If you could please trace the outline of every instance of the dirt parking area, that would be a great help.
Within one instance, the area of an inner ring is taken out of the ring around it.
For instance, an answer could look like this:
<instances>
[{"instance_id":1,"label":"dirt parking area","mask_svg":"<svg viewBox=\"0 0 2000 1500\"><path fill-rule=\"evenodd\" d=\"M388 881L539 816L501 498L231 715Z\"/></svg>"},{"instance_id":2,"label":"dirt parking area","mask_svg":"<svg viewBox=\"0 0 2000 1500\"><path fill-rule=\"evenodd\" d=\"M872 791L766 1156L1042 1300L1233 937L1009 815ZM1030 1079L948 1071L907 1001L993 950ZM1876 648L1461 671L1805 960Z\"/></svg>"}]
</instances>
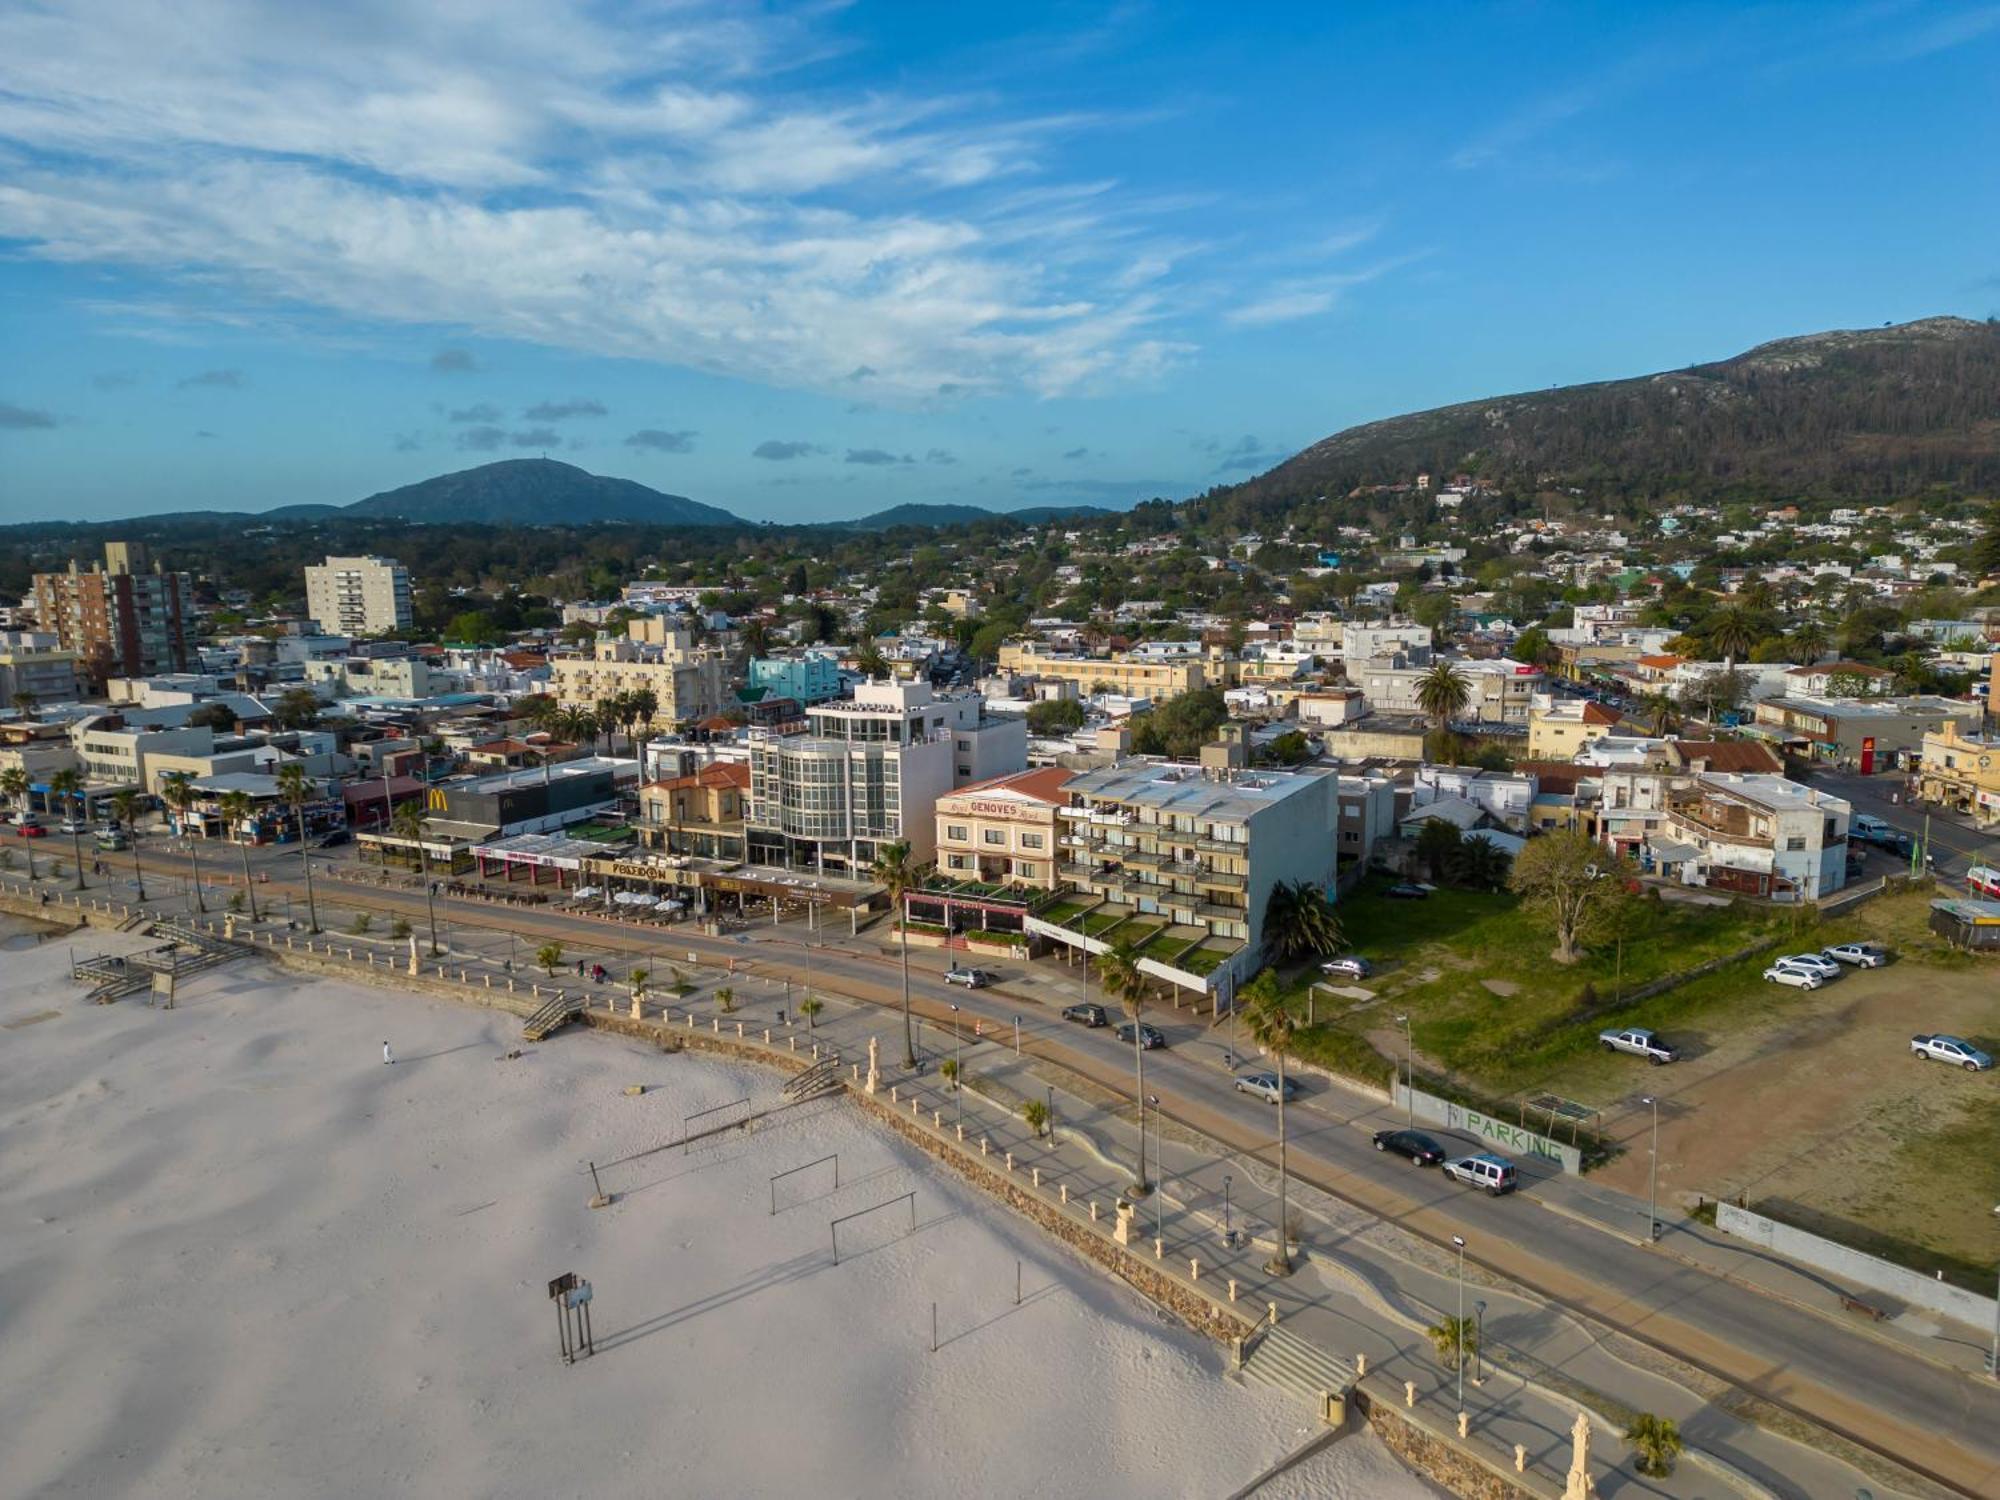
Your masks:
<instances>
[{"instance_id":1,"label":"dirt parking area","mask_svg":"<svg viewBox=\"0 0 2000 1500\"><path fill-rule=\"evenodd\" d=\"M1916 1059L1908 1048L1912 1033L1939 1031L1959 1035L2000 1056L2000 968L1990 964L1945 970L1906 960L1878 970L1855 972L1739 1028L1670 1037L1689 1054L1676 1065L1655 1069L1626 1058L1603 1058L1576 1082L1603 1083L1585 1096L1606 1104L1606 1135L1625 1150L1595 1178L1639 1196L1646 1193L1651 1110L1639 1101L1649 1093L1660 1100L1660 1196L1744 1198L1841 1240L1970 1276L1988 1288L2000 1241L2000 1071L1977 1074Z\"/></svg>"}]
</instances>

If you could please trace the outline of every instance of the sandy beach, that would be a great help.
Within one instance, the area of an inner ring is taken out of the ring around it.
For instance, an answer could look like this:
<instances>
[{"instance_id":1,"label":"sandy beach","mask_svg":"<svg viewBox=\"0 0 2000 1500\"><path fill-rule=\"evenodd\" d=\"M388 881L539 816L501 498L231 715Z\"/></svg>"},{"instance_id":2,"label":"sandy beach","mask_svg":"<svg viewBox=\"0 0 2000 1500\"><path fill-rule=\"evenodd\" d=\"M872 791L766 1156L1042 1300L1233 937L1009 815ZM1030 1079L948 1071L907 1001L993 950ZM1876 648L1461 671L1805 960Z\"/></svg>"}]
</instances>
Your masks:
<instances>
[{"instance_id":1,"label":"sandy beach","mask_svg":"<svg viewBox=\"0 0 2000 1500\"><path fill-rule=\"evenodd\" d=\"M1220 1495L1232 1493L1313 1435L1305 1414L1277 1393L1225 1376L1219 1352L836 1101L811 1102L684 1151L674 1146L685 1114L747 1097L757 1109L780 1103L777 1075L578 1033L523 1045L516 1021L495 1013L242 963L196 977L170 1012L134 999L94 1008L67 979L65 939L29 946L9 924L0 933L0 1407L10 1414L0 1476L5 1495ZM1259 1493L1393 1500L1435 1494L1364 1433L1345 1438ZM545 1283L570 1270L592 1281L596 1356L565 1368ZM914 1203L854 1223L833 1265L827 1220L914 1192ZM837 1152L841 1185L826 1166L785 1181L771 1214L770 1175ZM136 951L144 938L84 933L79 951ZM616 1201L592 1211L589 1160Z\"/></svg>"}]
</instances>

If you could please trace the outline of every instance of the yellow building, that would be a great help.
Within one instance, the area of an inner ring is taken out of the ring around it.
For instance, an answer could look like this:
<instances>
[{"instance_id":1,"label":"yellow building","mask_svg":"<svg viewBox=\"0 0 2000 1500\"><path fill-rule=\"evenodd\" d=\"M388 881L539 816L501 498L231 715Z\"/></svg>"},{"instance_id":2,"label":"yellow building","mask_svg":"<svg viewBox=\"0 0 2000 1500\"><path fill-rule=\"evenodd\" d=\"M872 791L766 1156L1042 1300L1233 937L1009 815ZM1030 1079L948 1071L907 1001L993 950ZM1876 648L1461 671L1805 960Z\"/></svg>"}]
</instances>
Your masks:
<instances>
[{"instance_id":1,"label":"yellow building","mask_svg":"<svg viewBox=\"0 0 2000 1500\"><path fill-rule=\"evenodd\" d=\"M1068 801L1061 789L1075 773L1058 766L1013 773L970 785L936 801L937 864L940 874L950 880L1047 889L1055 885L1056 810Z\"/></svg>"},{"instance_id":2,"label":"yellow building","mask_svg":"<svg viewBox=\"0 0 2000 1500\"><path fill-rule=\"evenodd\" d=\"M602 700L648 688L657 698L656 722L667 724L689 722L720 713L726 705L727 666L724 653L715 647L696 646L688 630L663 625L657 618L629 621L627 637L598 637L588 656L558 656L550 661L550 692L564 707L592 709Z\"/></svg>"},{"instance_id":3,"label":"yellow building","mask_svg":"<svg viewBox=\"0 0 2000 1500\"><path fill-rule=\"evenodd\" d=\"M1918 775L1920 795L1927 802L1971 814L1980 824L2000 821L2000 737L1961 734L1957 724L1948 721L1935 731L1927 732L1922 738Z\"/></svg>"},{"instance_id":4,"label":"yellow building","mask_svg":"<svg viewBox=\"0 0 2000 1500\"><path fill-rule=\"evenodd\" d=\"M1164 700L1211 684L1222 685L1229 680L1227 671L1212 679L1207 661L1201 656L1152 656L1141 653L1114 653L1100 657L1048 652L1037 645L1002 645L998 660L1000 671L1061 679L1075 683L1086 696L1101 688L1122 696Z\"/></svg>"},{"instance_id":5,"label":"yellow building","mask_svg":"<svg viewBox=\"0 0 2000 1500\"><path fill-rule=\"evenodd\" d=\"M1620 719L1615 712L1589 700L1558 700L1530 709L1528 755L1531 759L1568 762L1589 743L1613 731Z\"/></svg>"}]
</instances>

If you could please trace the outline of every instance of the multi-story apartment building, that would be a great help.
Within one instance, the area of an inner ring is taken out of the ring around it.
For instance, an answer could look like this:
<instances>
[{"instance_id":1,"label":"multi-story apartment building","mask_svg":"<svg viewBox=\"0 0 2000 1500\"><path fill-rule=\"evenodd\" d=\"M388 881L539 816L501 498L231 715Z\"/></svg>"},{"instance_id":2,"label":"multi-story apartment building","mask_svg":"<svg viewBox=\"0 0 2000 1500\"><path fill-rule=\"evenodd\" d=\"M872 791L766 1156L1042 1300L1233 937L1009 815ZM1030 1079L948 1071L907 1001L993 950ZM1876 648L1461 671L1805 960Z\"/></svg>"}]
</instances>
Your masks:
<instances>
[{"instance_id":1,"label":"multi-story apartment building","mask_svg":"<svg viewBox=\"0 0 2000 1500\"><path fill-rule=\"evenodd\" d=\"M1127 697L1163 700L1210 685L1226 685L1230 675L1227 670L1213 671L1227 660L1222 653L1171 655L1160 653L1111 653L1098 657L1051 651L1035 644L1010 644L1001 646L997 664L1002 672L1062 679L1075 683L1084 695L1103 690Z\"/></svg>"},{"instance_id":2,"label":"multi-story apartment building","mask_svg":"<svg viewBox=\"0 0 2000 1500\"><path fill-rule=\"evenodd\" d=\"M56 633L59 648L76 654L82 676L97 684L112 676L141 676L186 670L191 666L185 628L193 617L192 585L187 573L163 571L140 543L107 542L104 563L85 571L73 561L67 572L34 575L33 584L36 616L43 630Z\"/></svg>"},{"instance_id":3,"label":"multi-story apartment building","mask_svg":"<svg viewBox=\"0 0 2000 1500\"><path fill-rule=\"evenodd\" d=\"M940 875L951 881L977 881L993 885L1050 889L1056 884L1057 809L1068 802L1062 789L1074 774L1059 766L1018 772L974 783L939 799L936 814L936 861Z\"/></svg>"},{"instance_id":4,"label":"multi-story apartment building","mask_svg":"<svg viewBox=\"0 0 2000 1500\"><path fill-rule=\"evenodd\" d=\"M935 850L935 811L938 800L954 788L1026 767L1026 724L1019 716L987 716L978 694L938 695L922 682L877 682L857 687L853 699L820 704L807 710L808 726L802 735L752 731L750 803L746 831L749 862L861 876L885 844L908 843L914 863L929 863Z\"/></svg>"},{"instance_id":5,"label":"multi-story apartment building","mask_svg":"<svg viewBox=\"0 0 2000 1500\"><path fill-rule=\"evenodd\" d=\"M748 664L747 683L751 689L761 689L768 696L790 698L802 705L809 705L839 697L845 688L837 657L819 652L808 652L794 656L754 659Z\"/></svg>"},{"instance_id":6,"label":"multi-story apartment building","mask_svg":"<svg viewBox=\"0 0 2000 1500\"><path fill-rule=\"evenodd\" d=\"M309 565L304 569L308 617L327 633L360 636L410 629L413 619L410 577L407 569L393 559L375 556L328 556L322 565Z\"/></svg>"},{"instance_id":7,"label":"multi-story apartment building","mask_svg":"<svg viewBox=\"0 0 2000 1500\"><path fill-rule=\"evenodd\" d=\"M741 863L745 852L745 822L751 778L749 767L742 763L712 762L686 774L648 783L640 788L641 837L646 846L670 854Z\"/></svg>"},{"instance_id":8,"label":"multi-story apartment building","mask_svg":"<svg viewBox=\"0 0 2000 1500\"><path fill-rule=\"evenodd\" d=\"M160 755L201 756L214 754L214 730L209 727L151 729L129 724L120 715L97 715L72 726L71 734L83 774L89 782L112 788L129 788L157 792L158 769L149 763Z\"/></svg>"},{"instance_id":9,"label":"multi-story apartment building","mask_svg":"<svg viewBox=\"0 0 2000 1500\"><path fill-rule=\"evenodd\" d=\"M1971 815L1980 824L2000 822L2000 737L1961 733L1959 725L1949 723L1923 736L1917 772L1918 784L1923 801Z\"/></svg>"},{"instance_id":10,"label":"multi-story apartment building","mask_svg":"<svg viewBox=\"0 0 2000 1500\"><path fill-rule=\"evenodd\" d=\"M1470 694L1460 721L1529 725L1534 697L1546 684L1538 667L1506 658L1456 661L1452 664L1467 682ZM1421 713L1417 690L1431 669L1429 664L1408 663L1393 656L1380 665L1348 666L1348 678L1362 685L1372 709L1388 714Z\"/></svg>"},{"instance_id":11,"label":"multi-story apartment building","mask_svg":"<svg viewBox=\"0 0 2000 1500\"><path fill-rule=\"evenodd\" d=\"M1078 897L1172 924L1166 931L1202 933L1220 956L1208 978L1225 969L1239 982L1263 961L1265 915L1271 892L1281 882L1305 882L1322 887L1331 900L1336 884L1339 775L1330 771L1247 771L1228 766L1226 755L1205 753L1203 765L1141 759L1080 774L1066 784L1059 875ZM1100 950L1104 945L1074 929L1043 921L1030 929L1061 942Z\"/></svg>"},{"instance_id":12,"label":"multi-story apartment building","mask_svg":"<svg viewBox=\"0 0 2000 1500\"><path fill-rule=\"evenodd\" d=\"M50 633L12 631L0 634L0 707L12 707L18 698L30 700L35 704L55 704L73 701L77 695L77 654L62 648L58 636Z\"/></svg>"},{"instance_id":13,"label":"multi-story apartment building","mask_svg":"<svg viewBox=\"0 0 2000 1500\"><path fill-rule=\"evenodd\" d=\"M696 644L691 630L656 617L629 621L625 638L599 636L588 655L558 656L550 661L549 691L565 707L592 709L602 700L626 693L649 689L658 701L654 723L682 724L719 714L727 704L727 655L717 647Z\"/></svg>"},{"instance_id":14,"label":"multi-story apartment building","mask_svg":"<svg viewBox=\"0 0 2000 1500\"><path fill-rule=\"evenodd\" d=\"M1670 790L1649 847L1659 873L1684 884L1733 891L1773 900L1813 902L1844 887L1850 803L1780 776L1713 772L1696 775L1690 786Z\"/></svg>"}]
</instances>

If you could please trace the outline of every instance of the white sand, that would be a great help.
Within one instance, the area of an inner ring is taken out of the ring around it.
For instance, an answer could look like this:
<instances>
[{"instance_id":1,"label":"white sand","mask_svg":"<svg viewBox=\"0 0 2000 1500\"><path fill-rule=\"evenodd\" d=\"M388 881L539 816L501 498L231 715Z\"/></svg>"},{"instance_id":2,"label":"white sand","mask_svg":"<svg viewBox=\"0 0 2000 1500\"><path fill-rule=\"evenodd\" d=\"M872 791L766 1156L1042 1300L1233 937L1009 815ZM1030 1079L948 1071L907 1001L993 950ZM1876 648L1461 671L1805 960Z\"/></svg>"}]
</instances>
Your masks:
<instances>
[{"instance_id":1,"label":"white sand","mask_svg":"<svg viewBox=\"0 0 2000 1500\"><path fill-rule=\"evenodd\" d=\"M743 1096L775 1103L776 1075L572 1033L529 1048L503 1015L239 964L193 980L175 1011L80 1005L60 943L0 956L0 1494L92 1496L1227 1495L1311 1435L1304 1413L1279 1394L1226 1377L1219 1353L841 1104L822 1102L704 1148L650 1154L604 1172L615 1206L592 1212L583 1160L611 1161L678 1136L683 1113ZM1269 1491L1372 1500L1432 1495L1368 1435L1350 1436ZM565 1369L545 1281L570 1269L594 1281L598 1356ZM915 1189L919 1231L895 1210L855 1227L833 1267L826 1220ZM837 1151L843 1187L808 1173L770 1217L768 1175ZM85 934L80 950L135 949L140 939ZM1014 1308L1015 1258L1024 1261L1025 1305ZM932 1300L945 1347L929 1353Z\"/></svg>"}]
</instances>

